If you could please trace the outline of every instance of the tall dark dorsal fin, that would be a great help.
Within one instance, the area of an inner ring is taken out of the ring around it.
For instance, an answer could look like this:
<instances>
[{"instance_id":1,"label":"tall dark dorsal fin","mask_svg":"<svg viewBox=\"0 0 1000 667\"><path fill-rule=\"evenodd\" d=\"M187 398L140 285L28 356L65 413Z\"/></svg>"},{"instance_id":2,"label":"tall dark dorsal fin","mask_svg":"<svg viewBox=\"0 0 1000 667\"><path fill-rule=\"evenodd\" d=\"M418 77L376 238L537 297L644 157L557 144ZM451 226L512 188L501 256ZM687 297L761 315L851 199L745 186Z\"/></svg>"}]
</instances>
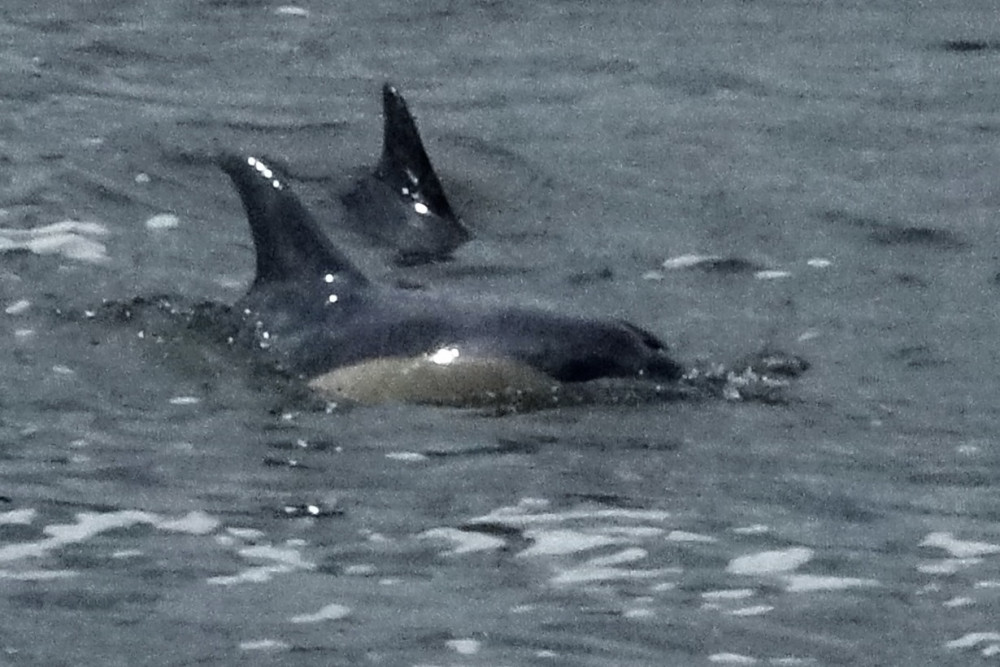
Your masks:
<instances>
[{"instance_id":1,"label":"tall dark dorsal fin","mask_svg":"<svg viewBox=\"0 0 1000 667\"><path fill-rule=\"evenodd\" d=\"M312 217L282 178L260 158L225 153L218 160L220 167L229 175L242 201L251 228L256 254L256 272L254 288L267 283L294 280L300 278L312 280L317 275L333 274L357 284L367 284L367 279L333 244L323 233Z\"/></svg>"},{"instance_id":2,"label":"tall dark dorsal fin","mask_svg":"<svg viewBox=\"0 0 1000 667\"><path fill-rule=\"evenodd\" d=\"M445 195L444 191L425 150L415 122L401 94L389 82L383 85L383 104L384 130L382 155L375 174L402 196L411 198L415 204L422 204L427 207L428 212L454 222L458 221Z\"/></svg>"}]
</instances>

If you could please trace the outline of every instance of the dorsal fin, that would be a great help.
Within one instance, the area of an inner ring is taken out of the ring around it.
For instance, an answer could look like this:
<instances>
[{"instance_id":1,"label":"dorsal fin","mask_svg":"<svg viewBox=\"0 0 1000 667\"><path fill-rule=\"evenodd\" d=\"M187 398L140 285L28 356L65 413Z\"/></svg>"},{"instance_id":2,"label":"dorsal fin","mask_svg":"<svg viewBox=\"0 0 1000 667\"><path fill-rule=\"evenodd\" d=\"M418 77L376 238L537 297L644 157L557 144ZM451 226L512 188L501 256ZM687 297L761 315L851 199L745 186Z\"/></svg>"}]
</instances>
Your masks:
<instances>
[{"instance_id":1,"label":"dorsal fin","mask_svg":"<svg viewBox=\"0 0 1000 667\"><path fill-rule=\"evenodd\" d=\"M218 158L219 165L230 177L242 201L251 228L256 254L256 274L253 286L258 287L266 283L293 280L297 278L312 279L317 276L333 274L356 284L367 284L367 279L329 240L288 185L268 164L256 157L225 154Z\"/></svg>"},{"instance_id":2,"label":"dorsal fin","mask_svg":"<svg viewBox=\"0 0 1000 667\"><path fill-rule=\"evenodd\" d=\"M432 213L450 221L458 221L445 195L444 191L425 150L416 125L403 97L394 86L386 82L383 87L383 104L384 130L382 155L376 172L377 176L404 197L409 197L415 203L423 204Z\"/></svg>"}]
</instances>

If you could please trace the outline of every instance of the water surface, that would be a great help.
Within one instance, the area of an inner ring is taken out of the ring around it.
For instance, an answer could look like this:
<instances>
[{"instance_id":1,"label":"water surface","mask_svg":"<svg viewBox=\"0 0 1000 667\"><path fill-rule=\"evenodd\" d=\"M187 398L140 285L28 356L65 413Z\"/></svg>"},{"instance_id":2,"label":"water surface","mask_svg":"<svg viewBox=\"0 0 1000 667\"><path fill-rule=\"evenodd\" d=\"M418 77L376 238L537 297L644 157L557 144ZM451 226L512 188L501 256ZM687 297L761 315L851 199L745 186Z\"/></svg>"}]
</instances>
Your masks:
<instances>
[{"instance_id":1,"label":"water surface","mask_svg":"<svg viewBox=\"0 0 1000 667\"><path fill-rule=\"evenodd\" d=\"M992 3L677 2L673 3L271 3L138 0L96 4L7 2L3 11L0 221L3 374L0 425L0 661L11 664L566 665L761 664L992 664L1000 653L1000 503L997 499L997 161L1000 58ZM305 409L234 356L194 338L161 336L170 318L125 322L98 316L102 301L164 294L179 306L236 300L253 273L249 232L225 176L196 158L217 147L264 152L330 181L302 191L332 225L337 184L379 155L379 86L388 78L405 93L456 208L478 237L450 263L406 271L388 266L385 254L346 234L342 241L368 272L464 293L626 318L666 338L684 361L728 361L769 344L804 355L814 365L780 405L725 400L573 407L505 416L409 406ZM770 273L664 268L663 261L691 254L739 258Z\"/></svg>"}]
</instances>

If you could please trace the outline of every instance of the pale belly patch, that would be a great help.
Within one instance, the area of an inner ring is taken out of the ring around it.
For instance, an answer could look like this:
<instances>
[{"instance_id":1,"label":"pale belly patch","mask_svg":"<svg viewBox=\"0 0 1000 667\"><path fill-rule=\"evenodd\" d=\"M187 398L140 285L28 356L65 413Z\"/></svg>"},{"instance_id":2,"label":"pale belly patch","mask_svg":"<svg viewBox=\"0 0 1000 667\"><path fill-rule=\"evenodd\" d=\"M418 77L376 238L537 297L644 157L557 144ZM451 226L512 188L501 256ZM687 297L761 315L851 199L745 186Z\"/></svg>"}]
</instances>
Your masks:
<instances>
[{"instance_id":1,"label":"pale belly patch","mask_svg":"<svg viewBox=\"0 0 1000 667\"><path fill-rule=\"evenodd\" d=\"M309 381L310 388L331 399L347 399L365 404L389 402L403 402L462 407L475 407L525 401L544 402L559 392L560 383L550 376L526 364L512 360L488 358L466 358L442 364L429 354L416 357L384 357L334 369Z\"/></svg>"}]
</instances>

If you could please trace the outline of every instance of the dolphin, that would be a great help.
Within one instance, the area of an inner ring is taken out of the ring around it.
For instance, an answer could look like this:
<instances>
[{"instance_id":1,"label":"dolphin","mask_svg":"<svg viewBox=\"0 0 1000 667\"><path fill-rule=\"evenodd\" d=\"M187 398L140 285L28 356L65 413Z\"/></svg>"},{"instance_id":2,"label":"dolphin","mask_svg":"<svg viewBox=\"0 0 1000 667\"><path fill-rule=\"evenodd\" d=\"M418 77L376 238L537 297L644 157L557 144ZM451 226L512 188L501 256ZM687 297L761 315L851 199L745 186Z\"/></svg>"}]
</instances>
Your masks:
<instances>
[{"instance_id":1,"label":"dolphin","mask_svg":"<svg viewBox=\"0 0 1000 667\"><path fill-rule=\"evenodd\" d=\"M303 379L324 395L366 402L399 401L461 406L479 405L523 394L547 396L564 384L604 378L644 378L660 382L679 380L685 369L668 355L666 346L652 334L630 323L613 319L591 319L537 308L462 300L431 292L372 283L328 238L279 172L254 155L222 154L217 163L231 179L243 205L251 229L256 256L256 273L248 291L234 306L239 320L236 339L261 351L276 368Z\"/></svg>"},{"instance_id":2,"label":"dolphin","mask_svg":"<svg viewBox=\"0 0 1000 667\"><path fill-rule=\"evenodd\" d=\"M399 263L410 264L447 258L456 248L471 238L471 233L454 212L426 152L414 119L402 95L388 82L382 88L383 114L383 141L381 158L374 169L360 177L340 198L348 213L346 222L356 231L378 242L397 248Z\"/></svg>"}]
</instances>

